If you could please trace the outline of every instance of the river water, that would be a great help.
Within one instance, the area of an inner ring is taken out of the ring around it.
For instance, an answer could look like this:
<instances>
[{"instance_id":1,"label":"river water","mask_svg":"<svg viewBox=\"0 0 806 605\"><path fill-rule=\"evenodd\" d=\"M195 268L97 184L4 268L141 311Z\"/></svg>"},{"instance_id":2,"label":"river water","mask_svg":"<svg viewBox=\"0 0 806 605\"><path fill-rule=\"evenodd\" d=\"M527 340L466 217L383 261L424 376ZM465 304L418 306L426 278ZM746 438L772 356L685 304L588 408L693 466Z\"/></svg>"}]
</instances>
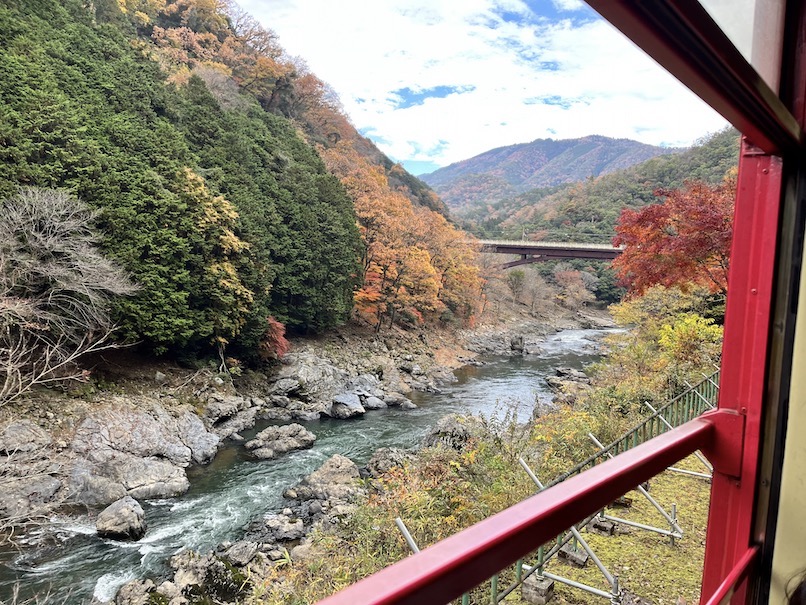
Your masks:
<instances>
[{"instance_id":1,"label":"river water","mask_svg":"<svg viewBox=\"0 0 806 605\"><path fill-rule=\"evenodd\" d=\"M138 577L161 575L170 556L187 548L208 551L224 540L238 540L248 522L264 513L286 507L281 493L318 467L330 456L339 452L362 466L378 447L416 447L430 427L447 413L498 415L511 411L524 421L531 415L536 399L547 403L552 396L543 379L560 366L580 368L596 359L597 342L604 332L595 330L567 330L550 336L540 345L541 355L511 358L495 357L483 358L483 366L467 366L456 371L457 383L445 386L440 394L415 393L410 396L419 407L408 412L395 408L370 412L364 416L346 421L325 419L305 424L318 437L314 447L270 461L251 460L241 445L227 443L209 466L188 469L191 485L189 492L180 497L143 503L149 528L145 537L134 544L97 538L91 517L84 515L55 518L52 524L21 539L21 552L0 553L0 603L10 597L14 583L21 586L21 596L51 594L50 603L83 603L95 598L101 601L111 600L121 584ZM267 425L262 425L243 435L248 438Z\"/></svg>"}]
</instances>

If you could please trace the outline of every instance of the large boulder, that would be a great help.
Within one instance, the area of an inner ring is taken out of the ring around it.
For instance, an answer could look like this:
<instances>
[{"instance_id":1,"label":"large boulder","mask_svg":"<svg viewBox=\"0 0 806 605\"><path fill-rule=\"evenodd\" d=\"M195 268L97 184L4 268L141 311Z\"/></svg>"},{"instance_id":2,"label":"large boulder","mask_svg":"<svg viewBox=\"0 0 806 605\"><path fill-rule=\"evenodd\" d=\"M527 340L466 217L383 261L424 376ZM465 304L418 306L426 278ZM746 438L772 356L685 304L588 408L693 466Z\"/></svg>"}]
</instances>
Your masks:
<instances>
[{"instance_id":1,"label":"large boulder","mask_svg":"<svg viewBox=\"0 0 806 605\"><path fill-rule=\"evenodd\" d=\"M592 389L589 378L581 371L571 368L556 368L556 376L548 376L545 381L555 394L554 401L555 405L561 403L572 405L576 402L579 397Z\"/></svg>"},{"instance_id":2,"label":"large boulder","mask_svg":"<svg viewBox=\"0 0 806 605\"><path fill-rule=\"evenodd\" d=\"M261 533L261 538L264 542L277 543L292 541L301 539L305 534L305 527L302 519L296 518L283 514L269 514L263 520L263 525Z\"/></svg>"},{"instance_id":3,"label":"large boulder","mask_svg":"<svg viewBox=\"0 0 806 605\"><path fill-rule=\"evenodd\" d=\"M115 398L111 406L89 415L79 426L70 445L72 451L91 461L105 461L111 451L126 453L143 458L154 456L168 461L177 466L185 467L192 463L207 461L214 456L220 441L218 437L206 430L200 419L188 410L177 416L170 415L159 403L147 400L131 402L123 398ZM139 403L137 408L129 407L128 403Z\"/></svg>"},{"instance_id":4,"label":"large boulder","mask_svg":"<svg viewBox=\"0 0 806 605\"><path fill-rule=\"evenodd\" d=\"M170 558L170 565L176 571L171 586L172 592L178 592L183 595L199 594L204 595L209 599L203 602L219 603L240 602L248 586L246 574L221 557L212 553L202 554L191 551L185 551ZM176 602L202 602L194 600Z\"/></svg>"},{"instance_id":5,"label":"large boulder","mask_svg":"<svg viewBox=\"0 0 806 605\"><path fill-rule=\"evenodd\" d=\"M176 418L177 434L184 445L190 449L191 455L191 461L196 464L205 464L211 461L217 453L220 442L219 436L213 433L208 432L202 420L197 415L190 412L186 412Z\"/></svg>"},{"instance_id":6,"label":"large boulder","mask_svg":"<svg viewBox=\"0 0 806 605\"><path fill-rule=\"evenodd\" d=\"M472 416L463 416L456 414L450 414L440 419L435 426L431 428L424 438L422 447L445 447L459 451L463 450L472 438L480 433L483 428L479 419Z\"/></svg>"},{"instance_id":7,"label":"large boulder","mask_svg":"<svg viewBox=\"0 0 806 605\"><path fill-rule=\"evenodd\" d=\"M145 499L173 497L185 493L189 488L189 481L184 470L166 461L150 457L149 458L127 457L115 466L113 478L117 479L124 487L129 495L136 498Z\"/></svg>"},{"instance_id":8,"label":"large boulder","mask_svg":"<svg viewBox=\"0 0 806 605\"><path fill-rule=\"evenodd\" d=\"M345 419L364 414L366 410L362 405L359 396L354 393L343 393L333 397L330 409L326 413L333 418Z\"/></svg>"},{"instance_id":9,"label":"large boulder","mask_svg":"<svg viewBox=\"0 0 806 605\"><path fill-rule=\"evenodd\" d=\"M110 505L99 514L95 524L99 536L119 540L138 540L144 536L147 528L144 511L140 504L132 497L127 496Z\"/></svg>"},{"instance_id":10,"label":"large boulder","mask_svg":"<svg viewBox=\"0 0 806 605\"><path fill-rule=\"evenodd\" d=\"M151 599L155 589L155 585L153 581L149 579L136 579L128 582L121 587L115 597L114 601L115 605L149 605L155 601Z\"/></svg>"},{"instance_id":11,"label":"large boulder","mask_svg":"<svg viewBox=\"0 0 806 605\"><path fill-rule=\"evenodd\" d=\"M286 397L295 395L299 390L301 386L300 381L295 378L279 378L272 386L270 393L273 396L284 396Z\"/></svg>"},{"instance_id":12,"label":"large boulder","mask_svg":"<svg viewBox=\"0 0 806 605\"><path fill-rule=\"evenodd\" d=\"M2 459L0 499L0 518L11 519L24 519L29 517L46 515L63 501L67 494L62 488L64 484L62 473L67 456L63 455L53 443L50 433L29 420L16 420L0 427L0 455Z\"/></svg>"},{"instance_id":13,"label":"large boulder","mask_svg":"<svg viewBox=\"0 0 806 605\"><path fill-rule=\"evenodd\" d=\"M52 438L48 432L29 420L16 420L0 428L0 453L10 455L19 452L29 452L46 447L51 444Z\"/></svg>"},{"instance_id":14,"label":"large boulder","mask_svg":"<svg viewBox=\"0 0 806 605\"><path fill-rule=\"evenodd\" d=\"M118 481L94 473L91 465L84 460L76 460L72 468L69 478L71 492L75 500L89 506L105 506L128 495L126 487Z\"/></svg>"},{"instance_id":15,"label":"large boulder","mask_svg":"<svg viewBox=\"0 0 806 605\"><path fill-rule=\"evenodd\" d=\"M384 402L390 407L400 407L401 409L408 410L417 408L417 406L409 399L400 393L392 391L388 393L384 396Z\"/></svg>"},{"instance_id":16,"label":"large boulder","mask_svg":"<svg viewBox=\"0 0 806 605\"><path fill-rule=\"evenodd\" d=\"M358 481L360 476L358 467L349 459L344 456L337 454L330 458L318 469L306 477L296 486L286 489L284 493L285 497L297 500L309 500L313 499L326 500L336 499L346 501L362 491Z\"/></svg>"},{"instance_id":17,"label":"large boulder","mask_svg":"<svg viewBox=\"0 0 806 605\"><path fill-rule=\"evenodd\" d=\"M266 402L259 398L245 397L212 389L201 395L205 400L202 416L210 432L216 435L221 440L237 436L241 431L253 427L260 412Z\"/></svg>"},{"instance_id":18,"label":"large boulder","mask_svg":"<svg viewBox=\"0 0 806 605\"><path fill-rule=\"evenodd\" d=\"M239 567L245 567L254 558L258 551L260 544L251 541L241 540L228 547L224 553L224 557L232 564Z\"/></svg>"},{"instance_id":19,"label":"large boulder","mask_svg":"<svg viewBox=\"0 0 806 605\"><path fill-rule=\"evenodd\" d=\"M25 518L34 514L41 514L48 511L50 506L63 484L61 480L48 474L36 476L4 478L0 492L0 517L7 519L18 519Z\"/></svg>"},{"instance_id":20,"label":"large boulder","mask_svg":"<svg viewBox=\"0 0 806 605\"><path fill-rule=\"evenodd\" d=\"M362 399L362 403L363 407L367 410L375 410L382 409L388 407L384 401L378 397L372 396L368 396Z\"/></svg>"},{"instance_id":21,"label":"large boulder","mask_svg":"<svg viewBox=\"0 0 806 605\"><path fill-rule=\"evenodd\" d=\"M219 422L213 426L211 430L219 437L223 439L235 437L237 434L246 429L251 428L255 425L257 417L261 410L255 406L237 412L233 415Z\"/></svg>"},{"instance_id":22,"label":"large boulder","mask_svg":"<svg viewBox=\"0 0 806 605\"><path fill-rule=\"evenodd\" d=\"M234 416L239 412L251 407L251 400L238 395L233 395L213 390L204 395L205 402L202 414L203 418L210 426L214 426Z\"/></svg>"},{"instance_id":23,"label":"large boulder","mask_svg":"<svg viewBox=\"0 0 806 605\"><path fill-rule=\"evenodd\" d=\"M292 519L290 508L283 513L289 524L299 522L295 519L302 519L300 529L314 526L320 523L337 523L354 512L357 508L356 499L366 494L366 490L359 481L360 476L358 467L349 459L337 454L328 459L321 467L306 477L298 484L285 490L283 496L299 501ZM296 529L293 525L284 525L273 530L270 537L280 537L275 532L282 529L285 535L295 535ZM262 532L273 529L267 526L257 529Z\"/></svg>"},{"instance_id":24,"label":"large boulder","mask_svg":"<svg viewBox=\"0 0 806 605\"><path fill-rule=\"evenodd\" d=\"M325 406L329 405L334 395L345 390L348 376L346 372L334 366L326 360L310 352L303 351L286 355L283 360L284 365L278 374L278 379L275 385L274 394L291 394L298 398L309 402L321 404Z\"/></svg>"},{"instance_id":25,"label":"large boulder","mask_svg":"<svg viewBox=\"0 0 806 605\"><path fill-rule=\"evenodd\" d=\"M189 410L174 416L156 401L145 398L136 401L138 408L129 407L133 399L115 398L111 403L116 404L93 413L84 419L78 427L69 447L66 467L70 491L79 502L91 505L106 505L127 494L137 498L171 497L186 492L189 484L184 468L191 464L207 462L215 455L220 441L219 437L206 429L202 421Z\"/></svg>"},{"instance_id":26,"label":"large boulder","mask_svg":"<svg viewBox=\"0 0 806 605\"><path fill-rule=\"evenodd\" d=\"M367 373L363 373L351 379L348 386L348 390L357 394L363 400L365 397L374 396L379 398L383 396L383 391L381 387L381 382L379 378L373 374Z\"/></svg>"},{"instance_id":27,"label":"large boulder","mask_svg":"<svg viewBox=\"0 0 806 605\"><path fill-rule=\"evenodd\" d=\"M71 450L93 462L107 462L112 452L120 452L143 458L151 456L156 456L178 466L189 466L193 457L191 449L180 440L176 427L169 425L143 410L127 408L106 408L87 417L79 426L71 444Z\"/></svg>"},{"instance_id":28,"label":"large boulder","mask_svg":"<svg viewBox=\"0 0 806 605\"><path fill-rule=\"evenodd\" d=\"M370 476L377 478L395 467L401 466L414 459L414 455L400 448L380 448L373 453L367 465L367 470Z\"/></svg>"},{"instance_id":29,"label":"large boulder","mask_svg":"<svg viewBox=\"0 0 806 605\"><path fill-rule=\"evenodd\" d=\"M244 445L256 457L262 459L270 459L287 452L300 449L311 448L317 437L301 425L295 423L283 426L272 426L258 433L255 437Z\"/></svg>"}]
</instances>

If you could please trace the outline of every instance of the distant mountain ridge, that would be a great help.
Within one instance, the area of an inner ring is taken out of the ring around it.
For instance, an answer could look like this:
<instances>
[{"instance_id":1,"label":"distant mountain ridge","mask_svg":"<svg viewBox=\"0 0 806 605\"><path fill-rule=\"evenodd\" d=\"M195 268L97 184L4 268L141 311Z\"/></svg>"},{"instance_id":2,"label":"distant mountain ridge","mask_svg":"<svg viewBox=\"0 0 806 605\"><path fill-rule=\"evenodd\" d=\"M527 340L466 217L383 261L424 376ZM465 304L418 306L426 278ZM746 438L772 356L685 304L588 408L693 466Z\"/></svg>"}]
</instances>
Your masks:
<instances>
[{"instance_id":1,"label":"distant mountain ridge","mask_svg":"<svg viewBox=\"0 0 806 605\"><path fill-rule=\"evenodd\" d=\"M480 238L519 238L526 233L553 240L602 242L611 240L620 214L624 208L636 209L660 201L655 192L660 189L679 189L688 181L701 181L711 186L719 185L738 166L739 134L733 127L703 137L690 148L680 153L658 156L636 165L583 181L533 189L493 203L470 204L453 210L453 215L465 228Z\"/></svg>"},{"instance_id":2,"label":"distant mountain ridge","mask_svg":"<svg viewBox=\"0 0 806 605\"><path fill-rule=\"evenodd\" d=\"M615 139L598 135L592 135L581 138L560 140L540 139L526 143L497 148L418 177L436 191L449 207L456 209L470 204L491 203L533 189L580 181L626 168L658 156L683 151L677 148L666 148L649 145L628 139Z\"/></svg>"}]
</instances>

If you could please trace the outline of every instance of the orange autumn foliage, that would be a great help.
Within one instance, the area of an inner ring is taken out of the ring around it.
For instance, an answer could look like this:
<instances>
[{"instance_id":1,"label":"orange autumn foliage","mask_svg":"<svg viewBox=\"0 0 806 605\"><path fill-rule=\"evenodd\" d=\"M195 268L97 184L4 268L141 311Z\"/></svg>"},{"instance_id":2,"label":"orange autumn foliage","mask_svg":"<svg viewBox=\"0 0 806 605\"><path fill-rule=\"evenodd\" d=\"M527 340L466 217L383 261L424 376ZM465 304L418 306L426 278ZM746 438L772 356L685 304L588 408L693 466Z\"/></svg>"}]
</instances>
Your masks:
<instances>
[{"instance_id":1,"label":"orange autumn foliage","mask_svg":"<svg viewBox=\"0 0 806 605\"><path fill-rule=\"evenodd\" d=\"M427 208L415 206L404 194L391 189L382 167L372 164L344 141L328 149L319 149L328 169L339 178L353 199L364 246L362 255L363 273L362 285L355 297L355 314L380 329L385 319L390 323L419 324L433 319L471 321L481 284L476 262L476 254L468 242L469 236L453 227L443 216Z\"/></svg>"}]
</instances>

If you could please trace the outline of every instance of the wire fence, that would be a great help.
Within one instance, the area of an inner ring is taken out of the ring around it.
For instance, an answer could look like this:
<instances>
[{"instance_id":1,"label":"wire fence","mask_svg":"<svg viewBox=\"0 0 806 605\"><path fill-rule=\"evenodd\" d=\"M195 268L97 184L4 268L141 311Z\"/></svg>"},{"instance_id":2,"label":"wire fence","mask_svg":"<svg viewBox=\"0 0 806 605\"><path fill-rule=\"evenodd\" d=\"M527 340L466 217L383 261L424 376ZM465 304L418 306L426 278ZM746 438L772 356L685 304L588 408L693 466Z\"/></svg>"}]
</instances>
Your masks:
<instances>
[{"instance_id":1,"label":"wire fence","mask_svg":"<svg viewBox=\"0 0 806 605\"><path fill-rule=\"evenodd\" d=\"M719 369L712 374L706 376L698 383L672 399L649 416L645 420L599 451L593 454L569 470L563 473L550 482L547 487L558 484L608 459L610 455L617 455L687 422L716 407L719 388Z\"/></svg>"}]
</instances>

